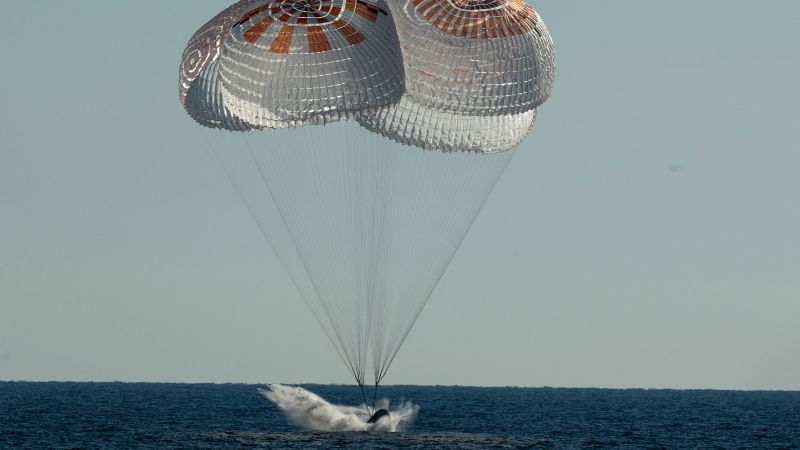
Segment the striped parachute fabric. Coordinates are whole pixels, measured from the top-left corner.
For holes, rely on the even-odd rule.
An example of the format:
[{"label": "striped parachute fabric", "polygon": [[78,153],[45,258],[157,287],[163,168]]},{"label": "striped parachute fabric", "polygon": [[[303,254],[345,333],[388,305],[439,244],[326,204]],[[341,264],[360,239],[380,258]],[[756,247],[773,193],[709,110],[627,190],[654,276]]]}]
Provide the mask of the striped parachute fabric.
[{"label": "striped parachute fabric", "polygon": [[364,127],[399,142],[429,150],[492,153],[514,149],[527,135],[535,122],[537,108],[549,97],[554,83],[555,59],[552,40],[540,16],[522,0],[391,0],[390,6],[379,0],[242,0],[223,11],[194,34],[184,52],[180,69],[180,98],[190,116],[204,126],[240,131],[327,123],[354,118]]},{"label": "striped parachute fabric", "polygon": [[397,102],[404,91],[401,51],[389,9],[381,0],[268,0],[242,0],[224,10],[198,30],[188,43],[181,59],[179,81],[180,99],[189,115],[203,126],[239,131],[263,128],[283,128],[307,123],[322,124],[356,117],[360,112]]},{"label": "striped parachute fabric", "polygon": [[225,104],[241,120],[258,127],[280,128],[308,123],[321,124],[353,118],[361,112],[394,103],[401,97],[404,88],[401,53],[394,25],[387,6],[380,0],[268,0],[250,2],[249,9],[236,21],[224,43],[220,63],[220,87]]},{"label": "striped parachute fabric", "polygon": [[231,27],[246,10],[246,1],[240,1],[226,9],[200,28],[190,39],[181,58],[179,74],[179,88],[180,100],[188,114],[200,124],[212,128],[245,131],[251,127],[240,120],[225,107],[219,88],[218,77],[218,62],[223,41],[227,37]]},{"label": "striped parachute fabric", "polygon": [[536,116],[535,111],[551,94],[555,73],[555,59],[552,39],[539,15],[521,0],[393,0],[391,4],[403,53],[405,68],[406,92],[402,101],[360,118],[359,122],[367,128],[403,143],[437,151],[470,151],[486,153],[510,150],[520,143],[531,129]]},{"label": "striped parachute fabric", "polygon": [[406,77],[409,94],[422,105],[456,113],[474,115],[514,114],[537,108],[550,94],[554,72],[553,44],[546,28],[536,12],[521,0],[467,0],[460,2],[453,0],[391,0],[407,68]]}]

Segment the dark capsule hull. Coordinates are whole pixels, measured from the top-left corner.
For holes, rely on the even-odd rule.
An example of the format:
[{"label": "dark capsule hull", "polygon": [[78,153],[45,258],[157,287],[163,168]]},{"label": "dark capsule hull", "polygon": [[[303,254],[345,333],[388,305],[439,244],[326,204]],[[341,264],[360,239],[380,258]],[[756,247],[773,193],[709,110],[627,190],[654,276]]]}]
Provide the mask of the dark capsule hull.
[{"label": "dark capsule hull", "polygon": [[371,424],[377,422],[384,417],[385,417],[389,416],[389,412],[385,409],[381,409],[377,411],[373,414],[373,416],[366,422]]}]

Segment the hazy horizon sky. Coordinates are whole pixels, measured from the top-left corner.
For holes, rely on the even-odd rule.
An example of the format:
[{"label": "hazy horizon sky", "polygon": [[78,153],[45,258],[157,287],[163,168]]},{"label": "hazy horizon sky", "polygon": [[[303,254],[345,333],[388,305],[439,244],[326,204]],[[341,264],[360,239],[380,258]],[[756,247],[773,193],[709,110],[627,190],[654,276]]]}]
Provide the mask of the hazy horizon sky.
[{"label": "hazy horizon sky", "polygon": [[[542,15],[556,42],[558,69],[555,93],[542,109],[533,134],[521,146],[398,355],[384,383],[659,388],[800,389],[800,144],[798,139],[800,59],[796,56],[800,3],[792,1],[567,2],[551,0],[531,3]],[[216,0],[126,1],[77,0],[70,2],[0,2],[2,69],[0,73],[0,380],[89,380],[219,382],[351,383],[349,374],[293,287],[178,100],[177,69],[181,51],[192,33],[227,4]]]}]

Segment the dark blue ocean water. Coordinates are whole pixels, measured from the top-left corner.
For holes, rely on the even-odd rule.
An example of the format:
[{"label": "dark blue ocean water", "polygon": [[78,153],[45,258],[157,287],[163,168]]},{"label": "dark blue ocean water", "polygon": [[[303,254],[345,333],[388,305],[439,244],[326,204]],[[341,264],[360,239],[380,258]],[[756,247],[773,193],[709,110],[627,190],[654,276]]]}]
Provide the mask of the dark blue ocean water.
[{"label": "dark blue ocean water", "polygon": [[[255,385],[96,383],[48,383],[0,382],[0,448],[92,448],[107,447],[184,448],[494,448],[800,448],[800,392],[764,392],[509,388],[387,386],[380,393],[394,404],[407,399],[420,408],[416,418],[399,433],[312,433],[289,424],[280,409],[260,395]],[[315,385],[304,387],[335,403],[358,404],[358,393],[352,386]]]}]

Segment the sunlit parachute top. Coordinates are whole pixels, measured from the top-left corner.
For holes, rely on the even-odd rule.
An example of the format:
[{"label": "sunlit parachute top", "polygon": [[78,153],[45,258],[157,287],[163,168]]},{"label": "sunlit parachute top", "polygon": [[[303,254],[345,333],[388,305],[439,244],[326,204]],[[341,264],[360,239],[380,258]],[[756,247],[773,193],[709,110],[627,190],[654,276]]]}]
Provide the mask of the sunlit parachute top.
[{"label": "sunlit parachute top", "polygon": [[379,0],[269,0],[251,2],[252,9],[245,13],[234,25],[224,44],[220,62],[221,91],[226,105],[234,114],[253,125],[274,128],[301,125],[305,123],[320,124],[353,118],[361,111],[397,102],[403,92],[402,59],[396,37],[395,27],[387,6]]},{"label": "sunlit parachute top", "polygon": [[531,110],[541,105],[551,92],[554,78],[554,57],[552,40],[538,14],[522,0],[391,0],[399,38],[402,46],[406,70],[405,74],[408,94],[421,105],[459,114],[476,115],[514,114]]},{"label": "sunlit parachute top", "polygon": [[342,120],[356,120],[365,128],[399,142],[429,150],[492,153],[513,149],[527,136],[537,115],[537,108],[552,94],[555,70],[553,43],[541,17],[522,0],[389,0],[388,4],[381,0],[242,0],[226,9],[196,32],[187,46],[181,62],[180,97],[188,113],[201,125],[235,131],[331,123]]}]

